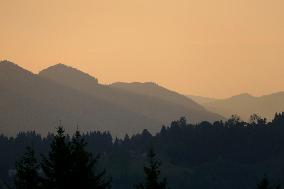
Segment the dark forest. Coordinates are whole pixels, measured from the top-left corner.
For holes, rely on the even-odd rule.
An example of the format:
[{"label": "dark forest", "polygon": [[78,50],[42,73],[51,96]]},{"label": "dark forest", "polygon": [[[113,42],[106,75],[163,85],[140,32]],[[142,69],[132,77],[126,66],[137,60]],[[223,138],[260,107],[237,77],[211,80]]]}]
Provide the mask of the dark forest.
[{"label": "dark forest", "polygon": [[[167,178],[168,186],[173,189],[190,188],[213,188],[224,189],[228,188],[235,189],[241,188],[245,189],[256,188],[261,179],[265,177],[269,179],[271,186],[276,186],[283,183],[284,179],[284,113],[275,114],[275,118],[270,122],[256,115],[252,115],[250,121],[244,122],[236,114],[226,121],[217,121],[212,124],[208,122],[202,122],[198,124],[191,124],[183,117],[167,126],[163,126],[160,132],[154,135],[145,130],[138,134],[131,136],[125,135],[124,139],[113,138],[109,132],[103,132],[97,131],[86,133],[81,136],[86,143],[86,151],[90,152],[95,157],[99,157],[97,160],[97,169],[106,171],[105,174],[106,178],[111,178],[111,182],[112,188],[118,189],[133,188],[139,181],[143,180],[143,167],[147,161],[147,153],[150,149],[154,149],[158,159],[162,162],[160,167],[161,171],[161,176]],[[14,137],[7,137],[1,134],[0,141],[0,147],[1,151],[0,158],[0,175],[3,182],[12,184],[14,179],[15,172],[15,162],[19,161],[25,152],[27,145],[34,150],[36,158],[40,163],[50,150],[50,146],[56,137],[53,133],[45,137],[33,132],[23,132]],[[64,135],[66,141],[71,141],[74,136]]]}]

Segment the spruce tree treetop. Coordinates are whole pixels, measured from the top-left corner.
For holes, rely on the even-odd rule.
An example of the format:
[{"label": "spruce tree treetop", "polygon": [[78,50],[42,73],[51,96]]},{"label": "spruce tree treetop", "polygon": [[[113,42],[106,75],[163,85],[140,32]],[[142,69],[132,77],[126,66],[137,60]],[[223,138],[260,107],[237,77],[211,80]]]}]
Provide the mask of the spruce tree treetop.
[{"label": "spruce tree treetop", "polygon": [[110,179],[107,179],[105,175],[105,171],[98,171],[97,163],[99,158],[99,156],[94,157],[91,153],[87,152],[85,148],[87,144],[84,139],[81,135],[79,131],[76,131],[76,132],[72,138],[71,146],[71,158],[73,163],[72,168],[71,180],[70,180],[72,187],[72,188],[97,189],[106,189],[111,188],[111,184]]},{"label": "spruce tree treetop", "polygon": [[105,177],[105,171],[98,171],[97,166],[98,156],[93,158],[93,155],[85,150],[87,144],[84,139],[81,135],[79,131],[75,133],[71,140],[67,140],[66,136],[62,127],[57,128],[57,134],[54,138],[51,144],[51,150],[47,158],[44,158],[42,165],[42,168],[45,176],[43,184],[44,188],[49,189],[108,189],[111,187],[110,180]]},{"label": "spruce tree treetop", "polygon": [[69,188],[71,167],[72,163],[71,159],[70,144],[66,141],[66,137],[64,129],[60,126],[57,130],[57,133],[54,138],[50,146],[51,148],[50,153],[49,151],[48,157],[43,157],[43,161],[41,165],[43,172],[45,176],[43,180],[45,188],[54,189],[52,188],[61,189]]},{"label": "spruce tree treetop", "polygon": [[161,175],[160,169],[161,163],[156,157],[156,155],[153,149],[150,149],[149,153],[148,151],[148,166],[145,166],[144,169],[145,179],[145,183],[139,183],[136,187],[136,189],[168,189],[166,179],[164,179],[161,181],[159,181],[160,173]]}]

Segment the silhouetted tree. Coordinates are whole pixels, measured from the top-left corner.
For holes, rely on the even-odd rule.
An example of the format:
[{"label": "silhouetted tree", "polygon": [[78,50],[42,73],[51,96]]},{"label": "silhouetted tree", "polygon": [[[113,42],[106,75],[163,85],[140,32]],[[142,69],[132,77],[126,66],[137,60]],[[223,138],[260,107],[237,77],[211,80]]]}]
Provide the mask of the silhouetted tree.
[{"label": "silhouetted tree", "polygon": [[44,188],[53,189],[62,189],[71,188],[70,181],[71,175],[70,177],[72,167],[71,156],[70,144],[66,141],[66,135],[65,135],[63,127],[59,127],[57,130],[57,135],[55,135],[50,147],[51,147],[51,151],[49,153],[47,158],[43,156],[43,161],[41,165],[43,172],[45,176],[43,180],[43,182]]},{"label": "silhouetted tree", "polygon": [[235,114],[236,115],[233,115],[227,120],[225,124],[226,126],[231,128],[232,127],[236,127],[243,126],[243,122],[244,123],[241,119],[240,116]]},{"label": "silhouetted tree", "polygon": [[257,189],[271,189],[271,188],[269,184],[269,182],[266,176],[263,178],[262,179],[258,185],[257,183]]},{"label": "silhouetted tree", "polygon": [[283,128],[284,124],[284,112],[280,113],[275,113],[274,119],[272,120],[272,124],[278,126],[282,126]]},{"label": "silhouetted tree", "polygon": [[[140,154],[146,151],[150,144],[159,147],[157,153],[172,167],[166,172],[171,178],[171,188],[215,188],[224,189],[232,187],[235,188],[255,188],[258,181],[254,178],[260,174],[264,163],[270,168],[265,171],[276,179],[280,180],[281,167],[283,167],[284,151],[284,113],[277,113],[274,119],[264,124],[257,121],[258,117],[254,116],[255,123],[241,121],[236,115],[228,122],[219,121],[212,123],[204,121],[196,124],[187,124],[181,119],[173,121],[172,124],[166,125],[155,136],[145,130],[145,131],[132,136],[125,137],[125,139],[114,138],[107,132],[94,131],[81,135],[87,143],[87,151],[93,154],[103,154],[102,160],[113,175],[113,186],[118,189],[130,188],[136,181],[140,171],[133,167],[144,158]],[[14,137],[8,137],[0,134],[0,177],[7,183],[11,183],[11,177],[13,167],[19,153],[22,153],[22,149],[32,143],[34,147],[39,153],[48,154],[49,147],[55,137],[52,133],[44,137],[32,132],[22,132]],[[67,136],[65,141],[68,148],[69,154],[72,154],[72,140]],[[65,162],[70,158],[69,178],[71,178],[74,167],[71,157],[66,156]],[[44,172],[40,173],[46,181],[47,178]],[[252,175],[252,167],[258,172]],[[270,183],[270,187],[274,188],[278,185]],[[190,174],[189,170],[194,170],[194,174]],[[68,179],[68,183],[74,179]],[[228,178],[227,172],[231,173]],[[211,175],[215,175],[213,180]],[[48,160],[50,156],[46,156]]]},{"label": "silhouetted tree", "polygon": [[124,141],[126,143],[130,141],[130,138],[128,134],[125,134]]},{"label": "silhouetted tree", "polygon": [[148,161],[149,165],[144,167],[145,181],[145,183],[140,183],[136,186],[136,189],[167,189],[167,182],[165,178],[163,181],[159,181],[160,171],[160,167],[161,163],[160,161],[156,159],[156,155],[153,150],[154,149],[150,149],[150,150],[148,153]]},{"label": "silhouetted tree", "polygon": [[33,149],[29,147],[27,147],[27,150],[20,161],[16,162],[16,166],[15,185],[16,189],[38,189],[40,186],[40,178],[38,173],[39,169],[39,166],[35,157],[35,154]]},{"label": "silhouetted tree", "polygon": [[265,126],[267,122],[267,119],[266,118],[262,118],[262,117],[256,114],[252,114],[250,117],[249,122],[252,126],[257,126],[255,125],[260,126]]},{"label": "silhouetted tree", "polygon": [[111,188],[111,184],[110,180],[105,178],[105,171],[98,172],[97,167],[98,156],[94,158],[93,155],[85,150],[87,144],[84,139],[81,135],[79,131],[76,131],[76,132],[72,139],[71,144],[71,157],[73,164],[72,163],[71,174],[71,178],[70,182],[72,188],[77,189],[81,188],[88,189],[104,189]]},{"label": "silhouetted tree", "polygon": [[181,117],[179,121],[180,123],[180,127],[186,127],[187,125],[187,121],[186,117]]}]

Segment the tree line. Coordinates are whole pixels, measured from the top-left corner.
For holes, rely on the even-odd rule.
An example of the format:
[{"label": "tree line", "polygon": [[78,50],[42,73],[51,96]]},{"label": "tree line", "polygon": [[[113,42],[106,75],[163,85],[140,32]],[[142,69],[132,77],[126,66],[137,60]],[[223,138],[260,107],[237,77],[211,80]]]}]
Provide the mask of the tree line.
[{"label": "tree line", "polygon": [[[20,168],[19,164],[14,168],[14,161],[22,162],[18,158],[25,153],[24,148],[28,145],[32,146],[35,152],[28,150],[26,155],[33,154],[35,160],[42,160],[37,165],[40,183],[38,186],[52,188],[55,181],[54,176],[58,176],[51,167],[59,164],[54,164],[54,159],[62,160],[62,166],[68,167],[62,175],[70,184],[71,188],[82,179],[85,183],[92,183],[92,180],[101,175],[102,182],[105,186],[119,189],[136,187],[147,188],[147,184],[137,184],[137,181],[144,179],[141,168],[146,160],[148,149],[152,146],[163,162],[163,166],[158,169],[156,173],[168,179],[170,188],[241,188],[278,188],[283,185],[284,169],[284,113],[276,113],[274,119],[269,122],[265,119],[255,114],[246,122],[241,120],[238,116],[234,115],[226,121],[218,121],[211,123],[205,121],[197,124],[191,124],[183,117],[167,126],[163,126],[160,132],[154,135],[145,130],[138,134],[131,136],[126,134],[123,139],[113,138],[109,132],[89,132],[82,135],[78,132],[71,136],[62,133],[61,146],[58,155],[54,155],[58,142],[59,132],[55,135],[50,134],[44,138],[34,132],[28,132],[20,133],[15,137],[0,136],[0,145],[1,149],[0,160],[0,178],[12,182],[7,173],[12,170]],[[81,178],[83,169],[88,176]],[[166,182],[162,180],[159,185],[163,186]],[[79,160],[86,163],[75,164]],[[146,172],[152,169],[144,169],[147,178]],[[78,177],[79,180],[69,178]],[[83,155],[78,155],[80,151]],[[111,180],[107,175],[111,175]],[[108,174],[104,170],[105,168]]]},{"label": "tree line", "polygon": [[[100,171],[97,166],[99,158],[99,156],[95,156],[86,150],[87,143],[78,130],[70,140],[71,141],[66,140],[63,127],[59,127],[50,145],[50,150],[47,156],[42,155],[42,161],[38,162],[34,151],[31,147],[27,147],[26,151],[21,159],[15,163],[16,173],[14,177],[14,185],[10,187],[7,183],[2,184],[7,188],[24,189],[76,189],[80,188],[89,189],[111,189],[111,179],[106,176],[105,170]],[[156,155],[151,148],[148,153],[149,165],[144,167],[145,177],[145,183],[141,182],[133,187],[137,189],[168,189],[166,179],[160,182],[159,180],[161,163],[156,157]]]}]

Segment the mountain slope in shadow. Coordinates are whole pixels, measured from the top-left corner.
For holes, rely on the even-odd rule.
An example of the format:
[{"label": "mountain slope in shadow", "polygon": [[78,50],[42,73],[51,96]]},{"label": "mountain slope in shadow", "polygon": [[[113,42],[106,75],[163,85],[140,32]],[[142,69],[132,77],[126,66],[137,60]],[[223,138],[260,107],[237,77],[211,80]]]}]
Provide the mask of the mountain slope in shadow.
[{"label": "mountain slope in shadow", "polygon": [[[150,83],[141,84],[136,87],[135,82],[131,87],[135,88],[135,91],[121,87],[123,83],[107,85],[102,85],[97,83],[94,78],[89,78],[89,82],[79,78],[87,78],[89,75],[73,68],[60,64],[48,68],[40,72],[39,75],[44,78],[49,79],[60,84],[74,89],[84,93],[98,97],[137,113],[142,114],[142,115],[155,120],[161,123],[166,123],[181,116],[185,116],[193,122],[203,121],[204,120],[213,121],[221,119],[223,118],[216,114],[209,112],[198,104],[190,100],[184,96],[166,89],[157,85]],[[77,82],[71,82],[70,78],[74,79],[78,77]]]},{"label": "mountain slope in shadow", "polygon": [[69,133],[73,132],[77,127],[84,132],[94,130],[109,130],[114,135],[122,137],[125,133],[133,134],[139,132],[143,129],[147,129],[153,133],[159,131],[162,125],[167,123],[182,116],[186,116],[191,121],[198,121],[205,120],[212,121],[222,119],[222,117],[207,111],[199,105],[195,103],[191,104],[184,99],[174,103],[172,99],[167,99],[158,96],[134,93],[120,88],[99,84],[97,79],[87,74],[73,68],[60,64],[44,70],[38,74],[34,74],[9,61],[1,61],[0,66],[0,132],[6,134],[13,135],[20,131],[33,130],[43,134],[53,130],[57,125],[60,119]]},{"label": "mountain slope in shadow", "polygon": [[186,95],[187,97],[201,105],[206,103],[213,102],[219,99],[213,98],[200,96],[194,95]]},{"label": "mountain slope in shadow", "polygon": [[110,85],[112,88],[121,89],[130,92],[134,94],[144,95],[150,97],[156,98],[172,103],[181,107],[184,108],[190,121],[194,122],[198,122],[206,120],[209,121],[214,121],[224,119],[224,118],[219,115],[216,114],[208,111],[203,107],[185,96],[178,93],[170,90],[158,85],[158,84],[151,82],[140,83],[140,82],[125,83],[121,82],[117,82]]},{"label": "mountain slope in shadow", "polygon": [[0,64],[0,120],[1,124],[0,129],[0,133],[11,134],[15,134],[20,131],[31,130],[35,130],[41,133],[45,134],[58,126],[57,121],[62,120],[65,127],[69,133],[73,132],[77,126],[83,131],[89,131],[97,129],[104,130],[109,130],[115,135],[121,136],[127,132],[132,133],[138,132],[144,127],[154,132],[160,129],[160,123],[144,116],[136,113],[92,95],[89,95],[73,89],[64,86],[31,73],[10,62],[5,61]]}]

